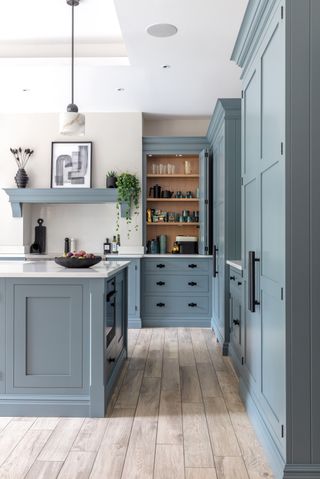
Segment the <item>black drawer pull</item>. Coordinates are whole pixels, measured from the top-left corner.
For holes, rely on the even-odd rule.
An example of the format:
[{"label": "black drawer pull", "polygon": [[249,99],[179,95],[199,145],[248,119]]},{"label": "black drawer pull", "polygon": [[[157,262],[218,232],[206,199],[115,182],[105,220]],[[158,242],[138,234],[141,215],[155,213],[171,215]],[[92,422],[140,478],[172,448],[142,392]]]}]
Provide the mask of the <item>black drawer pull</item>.
[{"label": "black drawer pull", "polygon": [[114,358],[108,358],[108,362],[111,363],[115,362],[116,359]]},{"label": "black drawer pull", "polygon": [[193,303],[188,303],[188,306],[191,307],[197,307],[197,303],[195,303],[191,302]]},{"label": "black drawer pull", "polygon": [[242,285],[242,282],[238,282],[238,284],[237,282],[238,286]]},{"label": "black drawer pull", "polygon": [[165,268],[165,264],[157,264],[156,267],[159,268]]},{"label": "black drawer pull", "polygon": [[234,318],[233,323],[235,325],[240,325],[240,320],[235,320]]},{"label": "black drawer pull", "polygon": [[236,281],[234,280],[236,279],[235,276],[230,276],[230,280]]},{"label": "black drawer pull", "polygon": [[165,284],[165,282],[161,281],[158,281],[156,284],[160,286],[166,285]]},{"label": "black drawer pull", "polygon": [[197,264],[189,264],[188,267],[192,269],[197,268]]},{"label": "black drawer pull", "polygon": [[165,303],[160,303],[162,302],[158,303],[155,305],[158,307],[164,307],[165,305]]},{"label": "black drawer pull", "polygon": [[187,283],[189,284],[187,285],[192,286],[196,286],[197,284],[197,282],[194,282],[192,281]]}]

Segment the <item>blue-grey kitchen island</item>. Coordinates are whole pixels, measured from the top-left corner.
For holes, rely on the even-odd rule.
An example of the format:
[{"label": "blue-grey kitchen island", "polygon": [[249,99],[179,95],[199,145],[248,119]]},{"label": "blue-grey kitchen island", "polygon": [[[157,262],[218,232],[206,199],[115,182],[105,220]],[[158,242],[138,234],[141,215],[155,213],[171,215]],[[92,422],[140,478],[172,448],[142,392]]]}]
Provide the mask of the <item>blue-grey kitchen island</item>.
[{"label": "blue-grey kitchen island", "polygon": [[108,400],[127,353],[127,262],[101,263],[89,269],[68,269],[57,265],[52,261],[2,261],[0,265],[0,416],[34,415],[41,416],[80,416],[103,417],[106,411]]}]

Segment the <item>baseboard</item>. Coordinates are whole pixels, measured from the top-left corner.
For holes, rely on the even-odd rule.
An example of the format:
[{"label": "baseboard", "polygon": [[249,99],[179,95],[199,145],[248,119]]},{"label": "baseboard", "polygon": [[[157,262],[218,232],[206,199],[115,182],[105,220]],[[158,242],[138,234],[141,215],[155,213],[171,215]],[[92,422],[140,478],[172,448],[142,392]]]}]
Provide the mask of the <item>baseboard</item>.
[{"label": "baseboard", "polygon": [[87,397],[84,399],[79,398],[79,400],[69,399],[67,395],[64,399],[45,399],[37,400],[22,398],[24,399],[1,399],[0,412],[0,416],[24,416],[28,417],[31,416],[38,417],[36,416],[49,417],[90,417],[90,401]]},{"label": "baseboard", "polygon": [[320,464],[287,464],[285,467],[283,479],[320,479]]},{"label": "baseboard", "polygon": [[142,325],[142,323],[141,318],[131,317],[129,315],[128,320],[128,328],[131,329],[141,329]]},{"label": "baseboard", "polygon": [[[250,394],[250,393],[241,377],[240,378],[240,395],[245,405],[249,417],[257,435],[264,448],[268,460],[276,479],[289,479],[290,476],[284,476],[284,472],[285,462],[270,433],[257,407]],[[291,476],[297,479],[305,479],[301,476]],[[315,479],[316,476],[311,476]]]}]

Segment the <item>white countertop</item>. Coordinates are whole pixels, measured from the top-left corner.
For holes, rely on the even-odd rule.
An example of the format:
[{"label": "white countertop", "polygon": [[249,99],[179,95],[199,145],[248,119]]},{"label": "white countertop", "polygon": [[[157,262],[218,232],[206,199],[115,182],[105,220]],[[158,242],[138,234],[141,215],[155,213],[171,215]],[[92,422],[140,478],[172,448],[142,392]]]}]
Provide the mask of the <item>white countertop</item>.
[{"label": "white countertop", "polygon": [[147,258],[151,257],[152,258],[196,258],[212,258],[212,255],[208,255],[192,254],[145,254],[144,257]]},{"label": "white countertop", "polygon": [[242,271],[243,267],[242,269],[242,264],[241,260],[227,260],[226,263],[227,264],[232,267],[240,271]]},{"label": "white countertop", "polygon": [[[138,259],[151,257],[152,258],[208,258],[212,258],[212,255],[187,254],[130,254],[126,254],[109,254],[105,257],[114,259],[115,258],[127,258]],[[44,255],[36,254],[26,254],[25,257],[30,260],[40,261],[48,259],[52,259],[57,256],[62,255],[58,253],[49,253]]]},{"label": "white countertop", "polygon": [[89,268],[66,268],[58,265],[53,261],[0,261],[0,277],[5,278],[13,277],[28,278],[76,278],[80,279],[85,278],[107,278],[117,272],[126,267],[129,263],[128,261],[117,261],[108,263],[103,261]]}]

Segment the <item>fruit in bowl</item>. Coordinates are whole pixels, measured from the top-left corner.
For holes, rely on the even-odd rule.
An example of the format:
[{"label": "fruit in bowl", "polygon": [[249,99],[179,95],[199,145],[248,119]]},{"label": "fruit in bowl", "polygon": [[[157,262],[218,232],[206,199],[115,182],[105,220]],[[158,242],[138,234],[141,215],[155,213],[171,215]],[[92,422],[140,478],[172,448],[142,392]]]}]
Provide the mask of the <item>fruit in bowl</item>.
[{"label": "fruit in bowl", "polygon": [[70,252],[65,255],[61,257],[56,257],[55,262],[60,265],[69,268],[87,268],[94,265],[98,263],[102,260],[102,256],[96,256],[83,250],[80,250],[76,252]]}]

